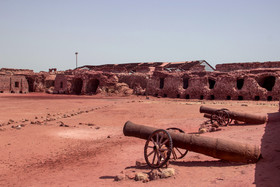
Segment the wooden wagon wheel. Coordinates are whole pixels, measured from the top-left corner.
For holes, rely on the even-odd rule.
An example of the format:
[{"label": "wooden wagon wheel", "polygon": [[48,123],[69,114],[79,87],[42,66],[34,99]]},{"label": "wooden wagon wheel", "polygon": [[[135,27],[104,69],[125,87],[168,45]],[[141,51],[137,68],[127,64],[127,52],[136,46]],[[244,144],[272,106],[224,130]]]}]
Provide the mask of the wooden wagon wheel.
[{"label": "wooden wagon wheel", "polygon": [[212,125],[216,120],[220,126],[226,126],[228,125],[230,120],[229,115],[226,110],[216,110],[211,116],[211,121]]},{"label": "wooden wagon wheel", "polygon": [[[172,152],[172,157],[173,155],[172,159],[174,159],[174,160],[183,158],[188,152],[188,150],[175,147],[173,147]],[[185,133],[184,131],[178,128],[168,128],[165,130],[171,130],[175,132],[184,133]]]},{"label": "wooden wagon wheel", "polygon": [[144,149],[144,156],[147,164],[152,168],[159,168],[165,165],[170,158],[170,157],[172,150],[173,145],[172,143],[172,139],[170,135],[166,130],[160,129],[155,131],[151,134],[146,142]]},{"label": "wooden wagon wheel", "polygon": [[[225,108],[223,108],[219,110],[223,110],[227,112],[228,114],[229,109]],[[228,124],[230,124],[231,123],[233,119],[231,117]]]}]

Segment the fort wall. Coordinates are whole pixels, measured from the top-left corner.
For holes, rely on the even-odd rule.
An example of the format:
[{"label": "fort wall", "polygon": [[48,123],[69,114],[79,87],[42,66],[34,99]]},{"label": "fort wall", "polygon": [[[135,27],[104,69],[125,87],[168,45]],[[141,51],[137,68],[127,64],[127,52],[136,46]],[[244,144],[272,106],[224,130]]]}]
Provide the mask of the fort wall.
[{"label": "fort wall", "polygon": [[271,101],[280,99],[280,62],[265,62],[222,64],[218,64],[215,69],[205,61],[191,61],[170,63],[163,62],[115,64],[96,66],[84,66],[76,69],[59,72],[54,68],[47,72],[34,73],[33,71],[26,70],[0,69],[0,93],[16,93],[39,92],[45,92],[57,94],[83,94],[92,95],[96,94],[113,95],[128,95],[132,94],[141,95],[149,95],[159,97],[164,97],[188,99],[231,100],[266,100]]}]

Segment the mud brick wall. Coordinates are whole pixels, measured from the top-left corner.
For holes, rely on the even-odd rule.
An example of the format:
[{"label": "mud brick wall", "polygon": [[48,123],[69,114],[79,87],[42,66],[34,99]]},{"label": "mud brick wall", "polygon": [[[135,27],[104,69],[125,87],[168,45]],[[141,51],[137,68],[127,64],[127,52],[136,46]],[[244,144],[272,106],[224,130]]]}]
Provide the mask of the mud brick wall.
[{"label": "mud brick wall", "polygon": [[69,90],[71,89],[68,89],[72,86],[70,84],[68,85],[67,77],[63,75],[59,74],[56,76],[54,88],[55,92],[53,93],[58,93],[63,94],[70,93]]},{"label": "mud brick wall", "polygon": [[274,62],[262,62],[264,63],[259,62],[243,63],[236,63],[218,64],[216,66],[216,70],[219,71],[227,72],[231,71],[240,70],[246,70],[262,68],[280,68],[280,61],[276,61]]},{"label": "mud brick wall", "polygon": [[25,77],[26,76],[14,75],[10,75],[12,76],[6,75],[1,75],[0,78],[0,93],[28,93],[28,83]]},{"label": "mud brick wall", "polygon": [[11,91],[11,82],[10,84],[11,80],[10,82],[11,77],[9,76],[4,75],[0,75],[0,93],[10,93]]},{"label": "mud brick wall", "polygon": [[151,77],[147,74],[143,73],[136,73],[132,75],[128,74],[121,73],[123,74],[117,74],[118,78],[120,83],[126,83],[130,88],[135,89],[137,87],[142,88],[140,89],[145,89],[147,86],[148,82],[150,78]]},{"label": "mud brick wall", "polygon": [[114,89],[114,88],[118,82],[118,79],[116,75],[112,73],[101,72],[91,71],[81,71],[79,72],[75,72],[74,71],[72,75],[65,75],[61,74],[56,76],[55,83],[54,93],[58,93],[81,94],[89,94],[87,95],[97,94],[110,89]]},{"label": "mud brick wall", "polygon": [[280,96],[280,76],[279,72],[268,72],[264,70],[256,74],[248,71],[229,73],[207,72],[206,75],[193,73],[173,73],[157,72],[148,80],[147,89],[147,94],[155,96],[176,98],[193,99],[227,100],[279,100]]}]

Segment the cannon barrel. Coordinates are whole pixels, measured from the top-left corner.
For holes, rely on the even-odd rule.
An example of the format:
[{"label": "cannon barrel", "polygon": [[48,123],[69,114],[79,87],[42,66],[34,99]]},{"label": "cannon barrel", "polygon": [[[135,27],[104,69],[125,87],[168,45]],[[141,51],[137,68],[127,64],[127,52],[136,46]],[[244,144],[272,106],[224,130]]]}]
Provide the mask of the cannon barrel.
[{"label": "cannon barrel", "polygon": [[[252,163],[256,163],[259,159],[261,155],[259,146],[246,144],[228,140],[197,135],[194,134],[176,133],[173,131],[167,131],[171,136],[173,142],[173,146],[195,152],[200,153],[217,158],[221,159],[235,162]],[[130,136],[139,138],[147,140],[149,137],[157,128],[141,125],[135,124],[127,120],[123,128],[123,132],[125,136]]]},{"label": "cannon barrel", "polygon": [[[242,121],[249,124],[264,124],[267,120],[267,116],[261,115],[257,115],[240,112],[238,112],[228,111],[230,110],[226,111],[229,115],[230,118],[235,120]],[[203,106],[201,106],[200,109],[200,113],[205,113],[212,114],[219,109],[212,108]]]}]

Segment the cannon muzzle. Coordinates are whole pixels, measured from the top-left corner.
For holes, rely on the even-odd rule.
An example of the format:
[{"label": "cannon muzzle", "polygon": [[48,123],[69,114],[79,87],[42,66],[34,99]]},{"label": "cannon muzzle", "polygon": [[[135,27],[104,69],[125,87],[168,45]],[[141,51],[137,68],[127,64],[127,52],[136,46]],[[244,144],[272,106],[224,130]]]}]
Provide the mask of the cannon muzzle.
[{"label": "cannon muzzle", "polygon": [[[246,144],[228,140],[221,139],[192,134],[176,133],[173,131],[168,131],[171,137],[173,142],[173,146],[176,147],[203,154],[217,158],[221,159],[235,162],[252,163],[256,163],[259,159],[261,155],[259,146]],[[125,136],[130,136],[139,138],[147,140],[149,137],[157,128],[141,125],[135,124],[127,120],[123,128],[123,132]]]},{"label": "cannon muzzle", "polygon": [[[225,111],[228,113],[229,117],[230,118],[235,120],[242,121],[249,124],[262,124],[266,123],[267,119],[267,116],[265,115],[256,115],[247,113],[235,112],[229,110]],[[200,113],[214,114],[218,109],[202,106],[200,108]]]}]

